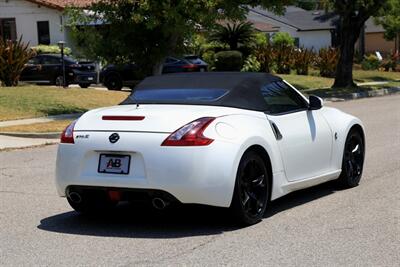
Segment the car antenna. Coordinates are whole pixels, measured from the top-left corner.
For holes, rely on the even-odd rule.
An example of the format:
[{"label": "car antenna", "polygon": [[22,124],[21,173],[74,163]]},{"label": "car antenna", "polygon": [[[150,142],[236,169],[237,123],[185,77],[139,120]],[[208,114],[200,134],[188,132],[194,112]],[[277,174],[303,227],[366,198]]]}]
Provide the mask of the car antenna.
[{"label": "car antenna", "polygon": [[139,107],[139,103],[135,97],[134,92],[132,92],[131,96],[132,94],[132,99],[133,99],[136,105],[136,109],[140,108]]}]

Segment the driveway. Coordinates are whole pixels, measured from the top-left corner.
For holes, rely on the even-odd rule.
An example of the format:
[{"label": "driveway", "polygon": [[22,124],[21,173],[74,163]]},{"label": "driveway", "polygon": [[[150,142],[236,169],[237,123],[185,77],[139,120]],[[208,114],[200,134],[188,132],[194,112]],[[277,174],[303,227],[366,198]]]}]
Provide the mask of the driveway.
[{"label": "driveway", "polygon": [[56,151],[56,145],[0,153],[0,266],[112,266],[155,265],[195,265],[296,266],[324,265],[335,266],[398,266],[400,257],[400,95],[328,104],[360,117],[366,125],[367,143],[367,154],[365,170],[360,186],[354,189],[338,191],[332,182],[309,189],[293,193],[272,203],[262,223],[246,228],[238,228],[228,220],[224,209],[190,206],[163,213],[150,212],[140,207],[122,206],[112,216],[96,217],[83,217],[72,211],[65,200],[57,197],[53,181]]}]

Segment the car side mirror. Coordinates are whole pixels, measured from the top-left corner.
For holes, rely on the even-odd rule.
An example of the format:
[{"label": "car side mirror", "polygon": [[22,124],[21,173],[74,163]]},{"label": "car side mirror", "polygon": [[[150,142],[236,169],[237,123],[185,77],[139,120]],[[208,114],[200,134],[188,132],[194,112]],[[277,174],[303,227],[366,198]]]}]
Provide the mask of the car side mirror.
[{"label": "car side mirror", "polygon": [[310,95],[309,98],[309,110],[317,110],[322,108],[323,104],[323,100],[319,97],[314,95]]}]

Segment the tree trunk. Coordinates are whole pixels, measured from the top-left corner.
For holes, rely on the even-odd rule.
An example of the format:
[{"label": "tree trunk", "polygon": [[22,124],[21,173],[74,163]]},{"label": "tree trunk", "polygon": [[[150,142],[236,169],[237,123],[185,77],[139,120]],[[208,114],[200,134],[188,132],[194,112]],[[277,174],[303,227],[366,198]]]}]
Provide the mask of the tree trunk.
[{"label": "tree trunk", "polygon": [[166,43],[166,48],[165,53],[158,61],[154,63],[153,68],[153,75],[162,75],[163,65],[167,57],[172,55],[176,52],[177,48],[178,41],[180,36],[179,33],[175,32],[173,33],[171,33]]},{"label": "tree trunk", "polygon": [[337,65],[335,81],[333,87],[336,88],[357,87],[353,80],[353,74],[352,70],[353,66],[353,61],[355,49],[355,44],[360,34],[362,27],[364,27],[364,21],[356,17],[351,18],[342,18],[340,29],[340,38],[339,42],[340,53],[338,65]]},{"label": "tree trunk", "polygon": [[160,75],[162,74],[163,66],[163,65],[165,61],[165,57],[163,58],[158,62],[154,64],[153,69],[153,75],[158,76],[156,75]]}]

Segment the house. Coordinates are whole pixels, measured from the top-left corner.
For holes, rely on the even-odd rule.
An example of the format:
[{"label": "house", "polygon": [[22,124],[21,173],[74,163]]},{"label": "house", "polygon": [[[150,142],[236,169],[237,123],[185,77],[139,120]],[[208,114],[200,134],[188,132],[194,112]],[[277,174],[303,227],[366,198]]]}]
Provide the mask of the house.
[{"label": "house", "polygon": [[15,40],[21,37],[24,42],[29,42],[30,46],[35,46],[39,44],[55,44],[59,41],[66,41],[68,37],[67,31],[64,27],[65,17],[63,13],[64,9],[68,6],[79,6],[81,7],[89,5],[93,0],[0,0],[0,38]]},{"label": "house", "polygon": [[323,11],[309,11],[293,6],[288,6],[285,14],[281,16],[274,14],[274,13],[258,7],[250,8],[249,12],[247,16],[247,20],[253,23],[256,29],[266,33],[273,34],[277,32],[286,32],[295,38],[296,45],[300,47],[313,48],[316,50],[326,47],[335,45],[335,41],[336,27],[333,25],[331,17],[327,19]]},{"label": "house", "polygon": [[[337,16],[331,14],[327,14],[321,10],[308,11],[294,6],[288,6],[285,15],[280,16],[259,7],[250,8],[247,18],[248,21],[252,22],[255,28],[260,31],[269,34],[273,34],[277,32],[286,32],[295,38],[295,42],[298,47],[314,48],[317,52],[321,48],[331,46],[337,46]],[[388,41],[384,39],[384,30],[382,26],[374,24],[374,18],[370,18],[366,23],[365,28],[365,45],[364,49],[360,49],[360,43],[355,44],[357,49],[362,50],[368,53],[379,51],[383,54],[388,54],[396,51],[396,41]]]},{"label": "house", "polygon": [[396,48],[396,42],[395,40],[389,41],[384,38],[384,34],[385,32],[384,28],[380,25],[375,24],[373,19],[369,19],[366,23],[365,32],[365,52],[368,53],[372,53],[376,51],[378,51],[382,53],[383,54],[391,54],[396,51],[398,51],[399,47],[397,46]]}]

